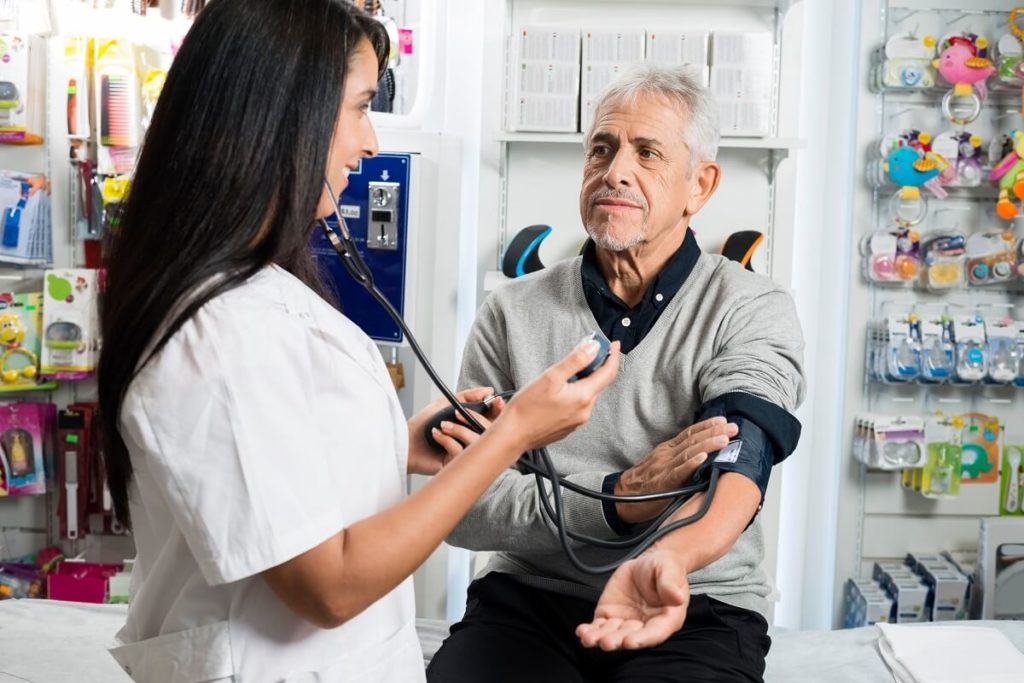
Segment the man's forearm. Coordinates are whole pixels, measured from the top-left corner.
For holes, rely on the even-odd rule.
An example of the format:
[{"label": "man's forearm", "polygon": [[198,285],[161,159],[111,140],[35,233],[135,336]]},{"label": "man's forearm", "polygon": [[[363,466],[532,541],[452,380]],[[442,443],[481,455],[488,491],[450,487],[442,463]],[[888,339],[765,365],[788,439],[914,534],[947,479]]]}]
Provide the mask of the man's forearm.
[{"label": "man's forearm", "polygon": [[[706,514],[699,521],[675,531],[656,543],[655,547],[673,552],[682,562],[687,573],[695,572],[725,555],[739,538],[754,516],[761,501],[760,490],[755,483],[741,474],[726,472],[720,476],[712,502]],[[702,493],[694,496],[673,515],[666,524],[673,522],[693,514],[700,508],[707,494]]]},{"label": "man's forearm", "polygon": [[[540,495],[534,476],[511,471],[502,474],[466,515],[448,538],[449,544],[477,551],[493,551],[534,552],[558,550],[561,546],[553,526],[541,507]],[[611,540],[617,535],[606,523],[601,502],[563,489],[564,513],[567,528],[577,532]],[[564,478],[587,488],[600,490],[602,481],[608,472],[577,472]],[[550,483],[546,482],[545,491],[551,492]],[[548,498],[554,506],[550,492]]]}]

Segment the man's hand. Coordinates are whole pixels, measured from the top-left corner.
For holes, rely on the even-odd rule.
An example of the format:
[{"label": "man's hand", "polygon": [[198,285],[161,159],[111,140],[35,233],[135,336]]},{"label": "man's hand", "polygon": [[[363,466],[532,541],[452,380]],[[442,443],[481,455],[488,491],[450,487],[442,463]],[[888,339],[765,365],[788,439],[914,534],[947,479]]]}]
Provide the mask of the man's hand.
[{"label": "man's hand", "polygon": [[656,548],[624,564],[615,571],[607,583],[597,605],[593,622],[579,626],[575,632],[585,647],[599,647],[604,651],[647,648],[661,644],[682,627],[685,620],[690,596],[686,568],[677,554]]},{"label": "man's hand", "polygon": [[[614,489],[615,495],[633,495],[655,493],[676,489],[684,485],[707,458],[709,454],[722,448],[738,433],[738,427],[723,417],[714,417],[692,425],[673,438],[658,445],[640,462],[623,472]],[[651,520],[663,511],[670,501],[662,500],[642,503],[616,503],[616,510],[620,519],[627,524],[635,524]]]}]

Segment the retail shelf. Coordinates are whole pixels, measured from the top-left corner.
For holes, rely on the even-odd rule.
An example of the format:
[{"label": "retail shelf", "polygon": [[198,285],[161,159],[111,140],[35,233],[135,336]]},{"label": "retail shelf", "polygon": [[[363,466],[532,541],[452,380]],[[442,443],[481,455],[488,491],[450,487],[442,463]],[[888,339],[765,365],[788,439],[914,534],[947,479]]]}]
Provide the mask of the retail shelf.
[{"label": "retail shelf", "polygon": [[[803,0],[731,0],[723,5],[735,7],[756,7],[776,9],[786,11],[793,6],[800,3]],[[650,4],[654,5],[663,4],[672,4],[676,5],[680,4],[703,5],[711,4],[706,0],[644,0],[644,4]],[[587,4],[621,4],[621,0],[578,0]]]},{"label": "retail shelf", "polygon": [[[802,148],[807,144],[804,140],[796,138],[752,137],[722,137],[719,144],[719,148],[742,149],[759,149],[789,151]],[[583,133],[508,132],[501,132],[496,137],[497,141],[513,143],[518,142],[527,143],[583,144]]]},{"label": "retail shelf", "polygon": [[48,392],[56,390],[60,386],[58,381],[51,380],[42,382],[29,386],[22,386],[12,387],[0,386],[0,394],[8,395],[13,394],[21,394],[37,392]]}]

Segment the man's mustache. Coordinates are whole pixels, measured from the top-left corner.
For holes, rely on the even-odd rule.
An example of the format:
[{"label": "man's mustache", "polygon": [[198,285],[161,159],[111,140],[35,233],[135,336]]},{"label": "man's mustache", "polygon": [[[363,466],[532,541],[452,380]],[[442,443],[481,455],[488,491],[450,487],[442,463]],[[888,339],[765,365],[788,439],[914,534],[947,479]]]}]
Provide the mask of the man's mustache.
[{"label": "man's mustache", "polygon": [[598,200],[612,198],[625,200],[635,204],[645,211],[649,208],[643,196],[632,192],[605,188],[594,192],[590,196],[588,202],[590,207],[593,207]]}]

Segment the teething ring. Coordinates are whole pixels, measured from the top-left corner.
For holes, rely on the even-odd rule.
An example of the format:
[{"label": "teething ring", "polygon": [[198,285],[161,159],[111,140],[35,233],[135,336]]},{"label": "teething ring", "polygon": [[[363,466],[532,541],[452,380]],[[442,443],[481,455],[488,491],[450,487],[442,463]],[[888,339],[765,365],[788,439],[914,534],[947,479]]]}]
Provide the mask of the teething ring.
[{"label": "teething ring", "polygon": [[1021,41],[1024,42],[1024,28],[1021,28],[1018,22],[1018,18],[1024,8],[1024,7],[1016,7],[1009,12],[1009,29],[1012,34]]},{"label": "teething ring", "polygon": [[[977,93],[972,90],[969,94],[963,95],[957,94],[955,90],[950,90],[944,96],[941,104],[942,108],[942,112],[946,119],[955,124],[960,125],[966,125],[972,122],[978,118],[982,109],[982,103]],[[959,117],[953,114],[953,108],[954,102],[965,101],[970,103],[971,107],[969,115],[963,117]]]},{"label": "teething ring", "polygon": [[[21,347],[8,347],[0,356],[0,380],[7,385],[16,381],[21,377],[28,379],[33,379],[36,374],[36,365],[38,361],[36,354],[29,350]],[[8,369],[7,366],[9,359],[15,355],[20,355],[26,358],[30,362],[26,366],[18,370]]]},{"label": "teething ring", "polygon": [[904,216],[900,209],[910,204],[903,197],[901,192],[897,192],[890,200],[890,214],[895,222],[902,227],[910,227],[921,223],[927,215],[928,209],[927,204],[927,200],[924,196],[920,196],[912,202],[916,209],[916,213],[909,217]]}]

